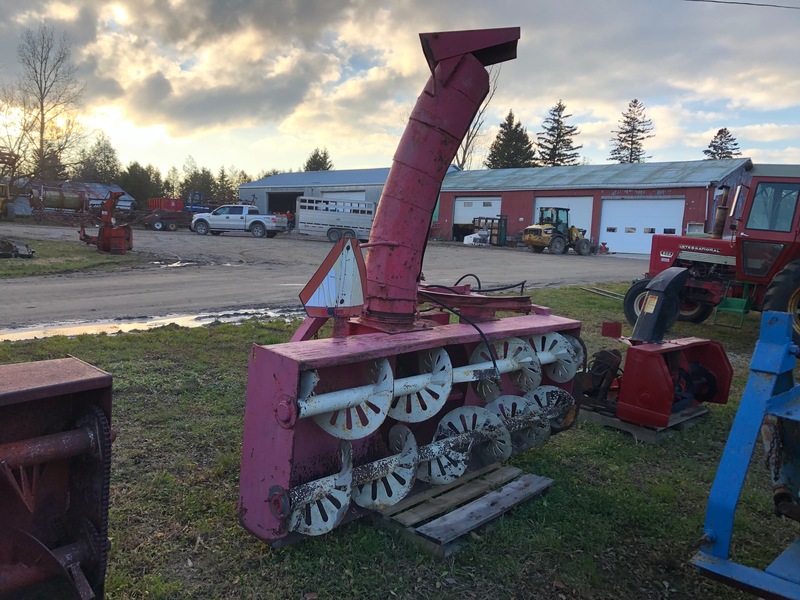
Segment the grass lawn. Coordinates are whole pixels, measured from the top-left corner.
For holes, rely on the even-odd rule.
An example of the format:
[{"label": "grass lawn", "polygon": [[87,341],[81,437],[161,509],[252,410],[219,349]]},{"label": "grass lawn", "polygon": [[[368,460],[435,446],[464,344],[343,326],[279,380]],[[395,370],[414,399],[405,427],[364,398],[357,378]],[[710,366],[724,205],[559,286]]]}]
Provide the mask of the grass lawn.
[{"label": "grass lawn", "polygon": [[[396,536],[358,521],[292,547],[273,549],[250,536],[237,522],[238,476],[248,353],[251,343],[268,344],[286,341],[298,323],[258,322],[187,329],[173,327],[116,336],[85,336],[0,344],[0,363],[59,358],[71,354],[114,374],[114,427],[117,431],[112,470],[110,524],[112,543],[106,590],[109,598],[491,598],[589,599],[746,598],[751,597],[698,576],[687,563],[701,534],[707,497],[748,372],[749,359],[758,332],[759,314],[752,314],[741,329],[677,324],[675,335],[717,338],[726,345],[736,372],[729,405],[717,406],[694,426],[657,446],[638,444],[625,434],[584,423],[550,440],[543,448],[512,457],[512,465],[556,480],[549,495],[523,504],[491,529],[473,535],[463,550],[445,561],[436,560]],[[734,559],[761,569],[797,535],[797,525],[774,518],[763,452],[759,450],[742,496],[734,539]],[[622,319],[621,302],[571,288],[533,290],[534,302],[584,322],[584,338],[591,352],[620,345],[599,336],[601,321]],[[623,283],[607,289],[625,291]]]},{"label": "grass lawn", "polygon": [[[130,253],[120,256],[98,251],[95,246],[90,246],[79,240],[76,232],[76,242],[42,241],[38,240],[27,243],[35,252],[35,257],[28,259],[0,259],[0,279],[7,278],[61,274],[90,271],[109,271],[148,265],[154,258],[148,254]],[[14,241],[23,241],[6,238]]]}]

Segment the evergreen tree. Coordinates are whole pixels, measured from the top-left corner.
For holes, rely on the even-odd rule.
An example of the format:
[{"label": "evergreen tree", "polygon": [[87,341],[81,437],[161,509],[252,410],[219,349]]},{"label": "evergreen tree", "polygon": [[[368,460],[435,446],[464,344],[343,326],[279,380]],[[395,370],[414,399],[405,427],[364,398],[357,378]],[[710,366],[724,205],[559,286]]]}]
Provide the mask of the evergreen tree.
[{"label": "evergreen tree", "polygon": [[152,165],[142,166],[138,161],[131,162],[120,174],[118,182],[120,186],[124,190],[136,200],[138,208],[143,209],[147,207],[147,198],[162,197],[164,192],[160,171]]},{"label": "evergreen tree", "polygon": [[726,127],[718,130],[716,134],[707,147],[703,152],[708,159],[729,159],[735,156],[742,156],[736,139],[732,135]]},{"label": "evergreen tree", "polygon": [[176,167],[172,166],[168,171],[164,185],[164,190],[168,197],[172,198],[176,198],[180,196],[181,177]]},{"label": "evergreen tree", "polygon": [[315,148],[305,163],[303,169],[305,171],[327,171],[333,169],[333,164],[331,161],[327,148],[320,150],[319,148]]},{"label": "evergreen tree", "polygon": [[644,111],[644,105],[637,98],[629,103],[627,111],[623,114],[617,130],[613,130],[612,147],[609,159],[621,163],[640,163],[650,156],[645,156],[644,145],[644,140],[654,137],[652,133],[653,125],[650,119],[646,118]]},{"label": "evergreen tree", "polygon": [[89,148],[83,148],[79,153],[77,164],[72,174],[73,179],[84,182],[109,183],[117,183],[122,168],[116,150],[112,145],[109,139],[104,133],[100,133],[94,144]]},{"label": "evergreen tree", "polygon": [[518,168],[533,167],[537,166],[535,160],[535,152],[531,140],[519,121],[515,121],[513,110],[510,110],[504,122],[500,124],[500,130],[492,144],[485,162],[485,166],[490,169]]},{"label": "evergreen tree", "polygon": [[557,104],[550,109],[548,117],[543,121],[543,131],[537,135],[537,141],[540,164],[544,166],[561,166],[578,164],[578,151],[582,146],[573,146],[573,137],[580,133],[576,126],[566,125],[565,120],[572,116],[571,114],[564,114],[565,106],[560,99]]},{"label": "evergreen tree", "polygon": [[238,192],[237,188],[225,167],[221,166],[216,179],[215,191],[214,196],[220,201],[224,203],[232,203],[238,201]]}]

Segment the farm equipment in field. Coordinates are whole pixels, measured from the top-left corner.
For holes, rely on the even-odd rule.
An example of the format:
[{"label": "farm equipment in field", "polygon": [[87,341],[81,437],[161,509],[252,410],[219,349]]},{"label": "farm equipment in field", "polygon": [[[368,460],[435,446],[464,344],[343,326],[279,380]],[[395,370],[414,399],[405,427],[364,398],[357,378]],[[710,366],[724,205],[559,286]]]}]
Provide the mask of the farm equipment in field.
[{"label": "farm equipment in field", "polygon": [[[715,321],[720,312],[738,316],[740,325],[749,310],[785,311],[795,315],[794,342],[800,343],[800,215],[797,207],[800,196],[800,181],[787,175],[780,165],[755,166],[748,174],[750,183],[738,187],[732,202],[728,205],[728,190],[724,189],[717,209],[712,234],[697,236],[653,235],[648,273],[628,290],[624,302],[626,318],[632,326],[643,305],[648,281],[667,268],[679,267],[688,268],[691,274],[682,291],[678,320],[698,323],[704,321],[716,310]],[[725,240],[725,222],[730,223],[730,238]]]},{"label": "farm equipment in field", "polygon": [[76,598],[82,600],[102,597],[109,545],[107,531],[112,433],[110,428],[112,379],[110,375],[74,358],[0,366],[0,511],[3,516],[0,526],[0,598]]},{"label": "farm equipment in field", "polygon": [[586,256],[591,253],[591,241],[585,237],[586,230],[578,228],[570,224],[569,208],[547,207],[540,207],[539,212],[539,218],[537,223],[526,228],[523,233],[523,240],[534,253],[541,253],[547,248],[551,254],[563,254],[571,248],[579,255]]},{"label": "farm equipment in field", "polygon": [[[240,481],[239,518],[246,530],[276,546],[304,536],[320,535],[367,512],[391,506],[423,487],[447,484],[478,465],[507,459],[514,452],[539,446],[574,423],[578,408],[569,390],[584,356],[578,321],[551,315],[549,309],[532,305],[528,296],[492,297],[473,293],[468,285],[448,287],[419,284],[426,237],[444,174],[490,85],[485,66],[515,58],[519,28],[505,29],[421,34],[421,43],[432,74],[416,104],[396,152],[367,243],[360,246],[357,239],[341,238],[300,296],[309,316],[289,343],[252,347],[249,364]],[[332,316],[333,337],[311,339]],[[496,318],[498,311],[511,311],[520,316]],[[452,313],[459,315],[459,323],[450,323]]]},{"label": "farm equipment in field", "polygon": [[691,409],[703,403],[727,403],[733,372],[724,349],[719,342],[692,337],[664,341],[664,334],[674,320],[681,290],[690,273],[685,269],[674,267],[664,271],[649,282],[643,308],[630,338],[619,338],[628,346],[626,354],[624,371],[620,368],[622,357],[619,351],[602,350],[593,356],[586,372],[579,375],[579,400],[584,409],[610,415],[628,423],[654,428],[666,428],[692,414]]},{"label": "farm equipment in field", "polygon": [[79,239],[89,245],[95,245],[99,251],[123,256],[128,251],[132,250],[132,230],[129,224],[117,224],[114,214],[115,208],[123,192],[110,192],[108,197],[103,203],[101,211],[101,222],[97,236],[87,235],[83,222],[81,222],[79,233]]},{"label": "farm equipment in field", "polygon": [[701,574],[756,594],[761,598],[792,600],[800,599],[800,539],[794,540],[764,571],[734,562],[730,557],[735,513],[760,430],[767,457],[767,466],[770,472],[775,512],[777,516],[800,523],[800,386],[794,381],[793,370],[800,350],[792,342],[794,315],[776,312],[763,312],[760,337],[752,356],[751,372],[710,492],[700,550],[691,560]]}]

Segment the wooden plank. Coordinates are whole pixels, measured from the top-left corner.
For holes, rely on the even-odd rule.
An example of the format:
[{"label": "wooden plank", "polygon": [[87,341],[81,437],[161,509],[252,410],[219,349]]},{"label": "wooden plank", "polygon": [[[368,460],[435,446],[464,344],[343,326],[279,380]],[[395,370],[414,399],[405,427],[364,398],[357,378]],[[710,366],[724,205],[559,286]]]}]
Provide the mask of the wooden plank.
[{"label": "wooden plank", "polygon": [[672,427],[684,423],[684,422],[706,414],[710,411],[706,406],[700,405],[696,406],[692,406],[672,415],[669,420],[669,426]]},{"label": "wooden plank", "polygon": [[380,511],[383,516],[391,516],[423,502],[431,498],[447,492],[452,489],[461,485],[466,482],[481,476],[500,467],[500,463],[494,463],[474,471],[467,473],[452,483],[433,487],[412,496],[408,496],[396,504]]},{"label": "wooden plank", "polygon": [[579,418],[585,421],[620,430],[629,433],[638,441],[649,443],[657,443],[691,425],[693,420],[707,413],[709,408],[699,405],[684,410],[671,416],[668,427],[649,427],[623,421],[616,417],[589,410],[585,408],[580,411]]},{"label": "wooden plank", "polygon": [[495,519],[512,508],[530,497],[542,494],[554,484],[553,480],[548,478],[530,474],[526,474],[503,487],[465,505],[427,524],[417,528],[417,532],[442,544],[446,544],[475,529]]},{"label": "wooden plank", "polygon": [[411,526],[448,511],[483,494],[488,490],[503,484],[520,475],[522,471],[513,467],[505,467],[485,474],[482,478],[469,481],[444,494],[434,497],[403,512],[394,514],[392,518],[401,524],[407,526]]}]

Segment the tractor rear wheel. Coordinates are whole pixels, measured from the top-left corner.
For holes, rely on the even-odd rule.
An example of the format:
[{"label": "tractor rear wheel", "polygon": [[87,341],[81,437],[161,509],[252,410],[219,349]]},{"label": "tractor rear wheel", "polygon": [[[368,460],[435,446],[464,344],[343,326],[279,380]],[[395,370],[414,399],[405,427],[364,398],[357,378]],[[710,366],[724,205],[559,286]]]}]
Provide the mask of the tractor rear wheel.
[{"label": "tractor rear wheel", "polygon": [[767,288],[764,298],[763,310],[787,312],[793,315],[793,340],[794,344],[800,344],[800,261],[794,261],[786,265],[773,279]]},{"label": "tractor rear wheel", "polygon": [[691,300],[684,300],[681,304],[680,311],[678,317],[678,321],[687,322],[698,324],[706,320],[712,313],[714,308],[712,305]]},{"label": "tractor rear wheel", "polygon": [[[636,322],[644,307],[648,295],[647,288],[652,279],[645,279],[634,282],[626,293],[623,302],[623,308],[627,321],[634,327]],[[677,302],[666,302],[662,310],[662,318],[667,320],[666,328],[669,329],[678,319],[680,312]]]},{"label": "tractor rear wheel", "polygon": [[549,245],[550,253],[556,255],[563,254],[566,250],[566,243],[564,238],[560,236],[555,236],[551,241]]}]

